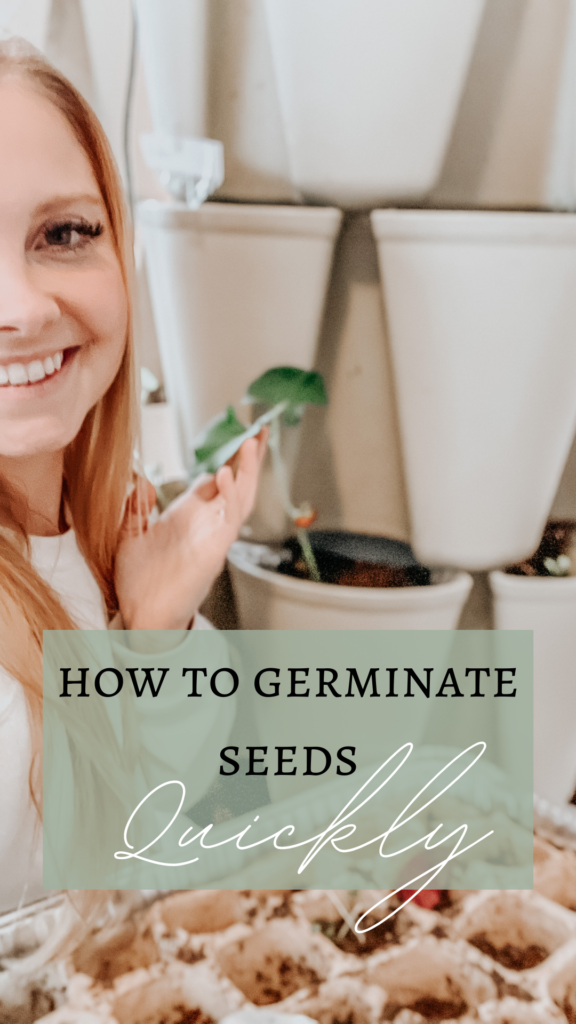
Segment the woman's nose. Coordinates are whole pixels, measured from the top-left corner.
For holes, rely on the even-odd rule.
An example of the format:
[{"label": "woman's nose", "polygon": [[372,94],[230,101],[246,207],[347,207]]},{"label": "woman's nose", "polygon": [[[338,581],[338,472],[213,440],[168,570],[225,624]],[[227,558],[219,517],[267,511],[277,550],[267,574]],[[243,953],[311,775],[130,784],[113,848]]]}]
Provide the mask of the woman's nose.
[{"label": "woman's nose", "polygon": [[56,322],[60,316],[60,308],[54,296],[47,290],[42,269],[28,264],[24,258],[13,255],[0,253],[0,334],[5,344],[9,337],[14,340],[34,340],[48,327]]}]

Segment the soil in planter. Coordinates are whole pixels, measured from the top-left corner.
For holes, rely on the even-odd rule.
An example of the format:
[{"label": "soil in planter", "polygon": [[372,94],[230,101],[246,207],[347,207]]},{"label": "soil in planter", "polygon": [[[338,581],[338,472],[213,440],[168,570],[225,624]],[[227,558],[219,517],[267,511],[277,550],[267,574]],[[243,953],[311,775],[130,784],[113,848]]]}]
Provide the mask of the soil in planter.
[{"label": "soil in planter", "polygon": [[545,960],[549,954],[545,948],[535,944],[519,947],[509,943],[499,948],[495,947],[484,932],[471,938],[470,943],[506,968],[517,971],[526,970],[537,966]]},{"label": "soil in planter", "polygon": [[[524,576],[541,576],[548,577],[555,574],[549,570],[546,564],[547,560],[557,561],[559,556],[568,556],[576,529],[576,522],[571,520],[550,520],[547,524],[539,547],[531,557],[506,568],[506,573]],[[572,565],[569,570],[569,574],[573,574],[576,570],[576,565]]]},{"label": "soil in planter", "polygon": [[173,1012],[167,1017],[162,1017],[157,1024],[216,1024],[212,1017],[207,1016],[199,1009],[186,1009],[185,1006],[180,1005],[173,1007]]},{"label": "soil in planter", "polygon": [[301,988],[318,986],[321,980],[316,971],[305,963],[304,957],[300,957],[298,961],[289,956],[283,956],[279,963],[274,963],[271,957],[265,956],[260,968],[256,971],[255,978],[256,985],[251,993],[251,999],[256,1005],[261,1006],[272,1004],[280,1001]]},{"label": "soil in planter", "polygon": [[430,996],[424,996],[407,1005],[393,1002],[386,1006],[384,1016],[384,1021],[393,1021],[401,1009],[409,1009],[419,1014],[427,1021],[441,1022],[449,1018],[450,1020],[461,1017],[468,1010],[468,1006],[463,1000],[456,998],[452,1000],[443,1000]]},{"label": "soil in planter", "polygon": [[[365,535],[332,531],[315,531],[308,533],[322,582],[347,586],[377,588],[391,588],[428,585],[432,582],[430,570],[417,562],[409,545],[399,541]],[[296,537],[291,537],[285,543],[280,554],[281,560],[275,570],[279,573],[302,579],[310,579],[299,541]]]},{"label": "soil in planter", "polygon": [[8,1007],[0,1002],[0,1024],[31,1024],[55,1010],[57,1005],[53,994],[35,985],[30,989],[26,1006],[12,1006]]},{"label": "soil in planter", "polygon": [[529,1003],[535,1001],[535,997],[530,993],[519,986],[509,982],[505,981],[497,971],[492,971],[490,975],[496,986],[497,990],[497,999],[502,1000],[509,996],[521,1001]]},{"label": "soil in planter", "polygon": [[[341,936],[343,921],[332,922],[320,921],[316,922],[316,928],[344,952],[362,957],[367,956],[378,950],[382,950],[394,945],[398,945],[412,926],[400,914],[370,930],[363,933],[364,942],[360,942],[358,935],[351,928]],[[369,928],[378,919],[370,916],[364,923],[364,927]],[[396,904],[390,903],[391,908]]]}]

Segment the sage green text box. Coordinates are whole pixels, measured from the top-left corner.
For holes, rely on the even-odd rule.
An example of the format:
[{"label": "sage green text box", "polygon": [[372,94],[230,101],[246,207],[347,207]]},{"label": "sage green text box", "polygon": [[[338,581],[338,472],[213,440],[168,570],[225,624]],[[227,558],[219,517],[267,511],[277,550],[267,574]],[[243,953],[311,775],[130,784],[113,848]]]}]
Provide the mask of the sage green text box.
[{"label": "sage green text box", "polygon": [[44,886],[51,889],[152,888],[530,888],[532,884],[532,636],[531,632],[433,631],[191,631],[187,633],[79,631],[44,632]]}]

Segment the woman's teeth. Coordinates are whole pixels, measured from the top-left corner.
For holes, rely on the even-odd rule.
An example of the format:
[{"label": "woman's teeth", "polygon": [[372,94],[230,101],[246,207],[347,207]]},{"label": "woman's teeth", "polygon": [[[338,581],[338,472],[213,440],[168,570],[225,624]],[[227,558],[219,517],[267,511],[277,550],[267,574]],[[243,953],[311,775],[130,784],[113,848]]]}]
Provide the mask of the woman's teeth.
[{"label": "woman's teeth", "polygon": [[6,366],[0,365],[0,386],[7,385],[24,385],[38,382],[60,370],[63,362],[63,350],[41,360],[34,360],[26,364],[20,363],[13,363]]}]

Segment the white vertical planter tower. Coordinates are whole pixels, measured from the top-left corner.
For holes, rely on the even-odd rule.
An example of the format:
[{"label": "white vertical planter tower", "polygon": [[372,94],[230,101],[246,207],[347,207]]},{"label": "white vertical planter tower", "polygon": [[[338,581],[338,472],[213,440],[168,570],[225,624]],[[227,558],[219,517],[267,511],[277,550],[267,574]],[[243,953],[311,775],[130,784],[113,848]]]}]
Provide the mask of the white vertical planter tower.
[{"label": "white vertical planter tower", "polygon": [[497,629],[534,630],[534,787],[537,794],[556,804],[570,801],[576,787],[576,578],[530,578],[493,572],[490,578],[494,597],[495,625]]},{"label": "white vertical planter tower", "polygon": [[183,438],[188,449],[205,423],[231,403],[239,403],[251,381],[274,365],[290,364],[309,369],[313,364],[335,241],[342,216],[339,210],[209,203],[194,211],[180,205],[147,201],[140,206],[140,222],[143,230],[152,302],[167,392],[178,413]]},{"label": "white vertical planter tower", "polygon": [[480,570],[518,560],[536,550],[576,428],[576,215],[417,211],[373,212],[373,229],[377,240],[393,361],[415,554],[425,564],[447,564]]},{"label": "white vertical planter tower", "polygon": [[483,0],[332,0],[265,0],[267,15],[293,183],[305,197],[350,207],[379,205],[390,200],[420,197],[430,190],[440,172],[483,9]]}]

